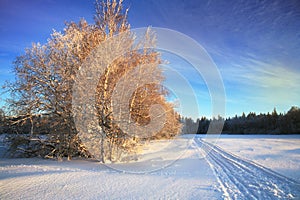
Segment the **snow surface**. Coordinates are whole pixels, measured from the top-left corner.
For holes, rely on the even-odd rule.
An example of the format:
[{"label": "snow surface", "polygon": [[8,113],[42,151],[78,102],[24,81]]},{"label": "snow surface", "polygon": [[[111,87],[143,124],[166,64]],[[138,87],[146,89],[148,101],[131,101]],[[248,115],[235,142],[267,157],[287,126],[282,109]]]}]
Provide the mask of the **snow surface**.
[{"label": "snow surface", "polygon": [[234,154],[246,159],[253,161],[284,175],[294,179],[300,183],[300,135],[247,135],[243,136],[237,135],[223,135],[218,139],[217,144],[218,146]]},{"label": "snow surface", "polygon": [[300,136],[222,136],[216,144],[214,139],[209,139],[202,136],[185,135],[173,141],[164,141],[152,142],[147,145],[137,161],[120,164],[101,164],[93,160],[77,160],[60,162],[36,158],[32,159],[0,159],[0,199],[300,199],[299,175],[300,165],[299,151],[300,147]]}]

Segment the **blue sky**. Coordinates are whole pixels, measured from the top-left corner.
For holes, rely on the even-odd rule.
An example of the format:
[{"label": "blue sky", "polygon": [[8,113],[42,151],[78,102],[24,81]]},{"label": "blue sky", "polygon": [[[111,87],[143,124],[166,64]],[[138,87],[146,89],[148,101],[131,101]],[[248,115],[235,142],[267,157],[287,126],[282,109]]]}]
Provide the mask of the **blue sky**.
[{"label": "blue sky", "polygon": [[[272,111],[275,106],[279,112],[287,111],[292,105],[299,106],[300,98],[299,88],[300,84],[300,2],[296,0],[243,1],[239,0],[229,1],[211,0],[207,1],[191,0],[124,0],[125,7],[129,7],[129,21],[133,29],[148,26],[170,28],[190,36],[205,48],[216,64],[222,76],[226,92],[226,112],[227,116],[253,111],[258,113]],[[0,85],[6,80],[15,78],[11,72],[13,60],[17,55],[21,55],[26,47],[30,47],[32,42],[38,42],[45,43],[53,29],[62,30],[64,26],[64,21],[77,21],[83,17],[92,23],[93,11],[93,0],[43,0],[0,0]],[[200,115],[210,115],[209,98],[198,99],[200,103]],[[202,85],[201,78],[191,81],[198,92],[210,96]],[[194,117],[194,113],[189,114]]]}]

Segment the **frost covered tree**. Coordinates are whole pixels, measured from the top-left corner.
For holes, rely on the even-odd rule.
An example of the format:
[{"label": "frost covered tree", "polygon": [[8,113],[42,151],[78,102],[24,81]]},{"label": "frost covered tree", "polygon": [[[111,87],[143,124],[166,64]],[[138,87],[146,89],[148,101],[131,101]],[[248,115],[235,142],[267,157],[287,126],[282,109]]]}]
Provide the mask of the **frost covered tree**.
[{"label": "frost covered tree", "polygon": [[195,122],[192,118],[188,117],[186,117],[182,119],[184,126],[183,124],[182,132],[185,134],[196,134],[199,128],[199,120],[198,120]]},{"label": "frost covered tree", "polygon": [[[159,53],[154,50],[155,44],[155,35],[150,30],[146,32],[142,43],[134,44],[134,36],[130,31],[130,26],[127,20],[128,10],[123,10],[122,1],[108,0],[102,2],[96,1],[95,5],[96,11],[94,18],[94,24],[89,24],[82,18],[79,23],[72,22],[68,23],[62,32],[54,31],[46,44],[33,44],[31,48],[26,49],[25,54],[18,57],[14,63],[15,81],[7,86],[10,90],[12,97],[9,101],[11,112],[18,116],[22,116],[21,120],[35,119],[35,115],[41,114],[48,117],[48,123],[51,124],[47,141],[39,140],[40,156],[57,158],[79,156],[91,156],[78,137],[76,127],[74,123],[72,109],[72,90],[77,72],[84,61],[95,48],[115,35],[128,32],[128,53],[116,59],[105,69],[105,73],[100,77],[97,89],[97,99],[96,103],[99,125],[105,135],[101,142],[101,161],[109,160],[114,161],[119,160],[122,152],[134,151],[137,144],[143,141],[137,137],[128,137],[117,124],[112,113],[112,93],[116,84],[124,74],[142,64],[150,64],[151,68],[146,70],[152,70],[156,72],[155,83],[143,85],[136,89],[129,102],[131,118],[141,126],[150,122],[149,113],[150,105],[154,103],[162,105],[166,111],[166,123],[162,130],[149,139],[169,138],[179,133],[180,129],[179,117],[171,104],[166,101],[167,92],[160,84],[163,80],[162,71],[158,68],[161,62]],[[31,141],[35,131],[32,125],[32,131],[27,140]]]}]

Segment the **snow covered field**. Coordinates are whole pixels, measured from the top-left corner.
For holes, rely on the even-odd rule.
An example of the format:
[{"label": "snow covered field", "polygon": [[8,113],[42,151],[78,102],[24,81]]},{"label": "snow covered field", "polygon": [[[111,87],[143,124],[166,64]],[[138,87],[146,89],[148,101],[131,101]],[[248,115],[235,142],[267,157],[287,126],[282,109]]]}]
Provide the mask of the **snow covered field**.
[{"label": "snow covered field", "polygon": [[227,151],[246,159],[253,161],[273,170],[279,173],[294,179],[300,182],[300,135],[248,135],[244,136],[236,135],[222,135],[222,137],[218,140],[217,145]]},{"label": "snow covered field", "polygon": [[216,144],[214,139],[206,139],[202,136],[185,135],[173,141],[164,141],[154,142],[145,147],[143,155],[135,162],[120,164],[108,164],[104,165],[92,160],[77,160],[61,162],[41,159],[0,159],[0,199],[300,199],[300,136],[222,136]]}]

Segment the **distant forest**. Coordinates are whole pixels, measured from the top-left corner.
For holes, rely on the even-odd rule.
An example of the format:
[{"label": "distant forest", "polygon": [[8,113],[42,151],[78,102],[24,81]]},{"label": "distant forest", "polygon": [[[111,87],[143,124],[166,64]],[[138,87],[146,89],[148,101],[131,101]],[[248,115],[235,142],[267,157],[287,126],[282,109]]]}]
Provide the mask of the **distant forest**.
[{"label": "distant forest", "polygon": [[[278,114],[275,108],[271,113],[263,114],[257,114],[251,111],[247,116],[244,112],[241,116],[236,116],[232,118],[223,119],[222,117],[212,119],[208,119],[204,117],[195,121],[192,118],[182,117],[180,119],[183,125],[182,132],[184,134],[206,134],[210,123],[214,120],[225,121],[222,133],[225,134],[300,134],[300,108],[293,106],[288,112],[284,114],[280,113]],[[9,117],[4,115],[4,111],[3,113],[0,109],[0,133],[14,134],[12,133],[30,134],[32,131],[36,134],[49,134],[53,128],[53,124],[55,120],[52,115],[40,115],[36,116],[35,115],[31,122],[30,119],[22,120],[25,116],[15,117]]]},{"label": "distant forest", "polygon": [[184,125],[182,132],[188,134],[206,134],[210,123],[214,120],[225,121],[223,129],[222,134],[300,134],[300,109],[294,105],[288,112],[284,114],[280,113],[278,114],[275,108],[272,113],[262,114],[258,114],[251,112],[248,114],[243,113],[242,116],[237,116],[230,118],[224,119],[220,117],[217,119],[208,119],[204,117],[195,121],[190,118],[181,118],[181,120]]}]

